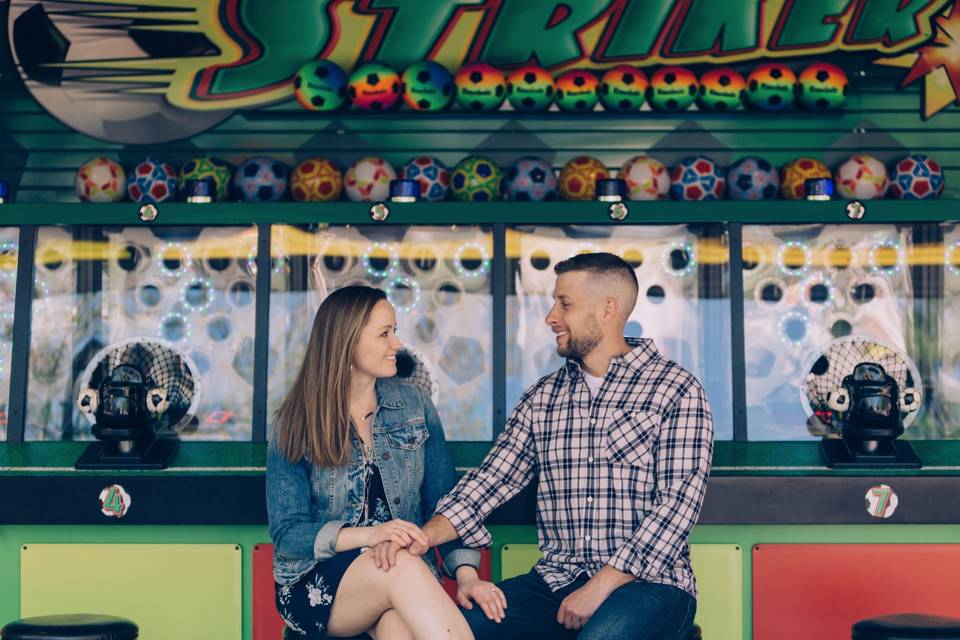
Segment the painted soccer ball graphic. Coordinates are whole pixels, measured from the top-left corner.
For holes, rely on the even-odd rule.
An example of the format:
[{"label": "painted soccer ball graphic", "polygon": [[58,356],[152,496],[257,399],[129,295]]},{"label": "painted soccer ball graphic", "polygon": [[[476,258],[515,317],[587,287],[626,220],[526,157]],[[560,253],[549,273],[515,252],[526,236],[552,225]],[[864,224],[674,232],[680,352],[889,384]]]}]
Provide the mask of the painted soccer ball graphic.
[{"label": "painted soccer ball graphic", "polygon": [[886,168],[882,162],[873,156],[858,153],[839,166],[834,177],[836,189],[843,198],[850,199],[872,199],[881,198],[885,195],[889,185],[889,181]]},{"label": "painted soccer ball graphic", "polygon": [[344,182],[345,190],[348,198],[353,201],[372,202],[385,201],[389,196],[389,184],[391,180],[396,179],[396,172],[390,164],[381,158],[371,157],[365,157],[354,162],[348,169],[345,175]]},{"label": "painted soccer ball graphic", "polygon": [[208,178],[212,179],[215,185],[217,202],[228,200],[231,175],[230,169],[226,162],[218,158],[210,156],[205,156],[192,159],[181,167],[179,185],[181,193],[185,191],[187,182]]},{"label": "painted soccer ball graphic", "polygon": [[172,201],[176,199],[178,182],[177,173],[173,166],[163,161],[148,157],[133,168],[128,177],[127,192],[128,197],[133,201],[141,204],[150,202],[155,203]]},{"label": "painted soccer ball graphic", "polygon": [[599,87],[599,98],[605,109],[612,111],[636,111],[643,105],[649,83],[645,74],[640,70],[628,65],[619,65],[606,71],[602,76]]},{"label": "painted soccer ball graphic", "polygon": [[701,108],[712,111],[729,111],[741,108],[746,98],[746,82],[742,75],[733,69],[726,67],[722,67],[709,70],[700,77],[699,90],[697,102]]},{"label": "painted soccer ball graphic", "polygon": [[845,103],[848,89],[848,79],[843,70],[833,64],[825,63],[814,63],[802,70],[798,79],[799,86],[798,95],[799,102],[805,107],[817,110],[833,110],[842,108]]},{"label": "painted soccer ball graphic", "polygon": [[598,92],[599,82],[597,78],[592,72],[583,69],[566,71],[555,79],[556,95],[556,103],[562,111],[576,111],[583,112],[593,110],[598,101]]},{"label": "painted soccer ball graphic", "polygon": [[520,111],[540,111],[548,108],[554,96],[555,89],[553,77],[550,73],[541,67],[532,64],[528,64],[520,67],[511,72],[507,78],[507,99],[514,109]]},{"label": "painted soccer ball graphic", "polygon": [[648,93],[648,100],[654,109],[665,111],[681,111],[687,109],[695,101],[698,91],[698,83],[695,75],[687,69],[675,66],[667,66],[657,70],[651,78]]},{"label": "painted soccer ball graphic", "polygon": [[300,68],[294,78],[294,95],[300,105],[306,109],[316,111],[331,111],[337,109],[347,100],[347,74],[335,63],[328,60],[315,60],[307,63]]},{"label": "painted soccer ball graphic", "polygon": [[678,200],[716,200],[722,198],[725,192],[726,185],[725,174],[716,164],[713,160],[704,156],[694,156],[682,160],[673,167],[671,174],[671,195]]},{"label": "painted soccer ball graphic", "polygon": [[576,200],[581,201],[594,199],[596,194],[596,180],[609,178],[610,174],[606,167],[597,159],[591,156],[582,155],[572,159],[565,164],[561,171],[559,179],[559,188],[562,198],[569,200]]},{"label": "painted soccer ball graphic", "polygon": [[349,76],[348,91],[351,100],[354,107],[361,110],[376,111],[381,111],[389,109],[395,105],[400,97],[400,78],[396,71],[384,64],[377,62],[369,62],[355,69]]},{"label": "painted soccer ball graphic", "polygon": [[75,175],[75,192],[81,201],[97,203],[117,202],[123,199],[126,185],[126,178],[124,170],[117,162],[105,157],[98,157],[87,161],[79,168]]},{"label": "painted soccer ball graphic", "polygon": [[781,185],[781,194],[783,198],[791,200],[800,200],[805,198],[805,183],[806,179],[823,178],[833,178],[828,166],[816,159],[807,157],[800,157],[792,160],[783,167]]},{"label": "painted soccer ball graphic", "polygon": [[294,201],[325,202],[338,200],[342,191],[342,175],[336,165],[326,158],[318,157],[308,159],[300,163],[291,174],[290,183],[290,191]]},{"label": "painted soccer ball graphic", "polygon": [[433,61],[422,61],[410,65],[402,74],[402,90],[404,102],[412,109],[420,111],[439,111],[446,107],[453,98],[455,91],[452,74],[442,65]]},{"label": "painted soccer ball graphic", "polygon": [[268,157],[255,157],[247,160],[238,168],[234,176],[233,185],[236,196],[241,200],[247,202],[273,202],[282,200],[286,192],[289,172],[285,165]]},{"label": "painted soccer ball graphic", "polygon": [[747,79],[747,96],[750,104],[759,109],[772,111],[788,109],[793,105],[796,91],[797,78],[793,71],[788,67],[780,63],[766,63],[758,66],[750,73]]},{"label": "painted soccer ball graphic", "polygon": [[630,200],[662,200],[667,198],[670,190],[671,180],[667,167],[659,161],[649,156],[641,155],[628,159],[621,168],[618,177],[624,180],[627,185],[627,195]]},{"label": "painted soccer ball graphic", "polygon": [[902,159],[893,166],[890,173],[890,192],[893,197],[900,199],[936,199],[942,194],[945,184],[942,168],[935,160],[924,155],[912,154]]},{"label": "painted soccer ball graphic", "polygon": [[501,187],[502,173],[493,161],[483,156],[467,156],[456,165],[451,173],[450,181],[452,193],[455,199],[462,201],[484,202],[496,200],[499,196]]},{"label": "painted soccer ball graphic", "polygon": [[439,159],[429,156],[419,156],[414,158],[401,167],[399,173],[401,179],[414,180],[420,184],[420,197],[424,200],[433,202],[444,200],[448,194],[450,178],[448,169]]},{"label": "painted soccer ball graphic", "polygon": [[746,157],[737,161],[728,167],[727,174],[727,190],[729,198],[735,200],[767,200],[776,199],[780,186],[780,180],[777,168],[763,158],[755,157]]},{"label": "painted soccer ball graphic", "polygon": [[543,159],[533,156],[521,158],[505,171],[503,185],[504,199],[516,201],[542,201],[555,198],[558,182],[551,165]]},{"label": "painted soccer ball graphic", "polygon": [[498,109],[506,96],[506,78],[501,71],[490,65],[483,63],[474,63],[463,66],[455,76],[456,94],[458,104],[465,109],[476,111],[492,111]]}]

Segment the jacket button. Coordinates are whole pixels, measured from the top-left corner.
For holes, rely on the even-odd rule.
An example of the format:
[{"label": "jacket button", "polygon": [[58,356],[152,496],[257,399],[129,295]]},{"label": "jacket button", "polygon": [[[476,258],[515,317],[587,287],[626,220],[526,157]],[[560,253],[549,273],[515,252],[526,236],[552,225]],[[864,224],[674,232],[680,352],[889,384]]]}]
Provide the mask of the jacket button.
[{"label": "jacket button", "polygon": [[395,504],[399,504],[400,502],[400,501],[399,497],[395,497],[393,500],[394,505]]},{"label": "jacket button", "polygon": [[390,460],[391,458],[390,454],[389,452],[385,452],[382,456],[382,459],[385,460]]}]

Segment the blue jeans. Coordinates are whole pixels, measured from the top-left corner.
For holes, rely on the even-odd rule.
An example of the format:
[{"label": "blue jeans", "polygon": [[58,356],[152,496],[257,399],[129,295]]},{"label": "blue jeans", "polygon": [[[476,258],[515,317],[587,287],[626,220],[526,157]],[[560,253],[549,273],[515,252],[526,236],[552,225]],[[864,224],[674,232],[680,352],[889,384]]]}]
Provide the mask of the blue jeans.
[{"label": "blue jeans", "polygon": [[477,640],[564,640],[577,638],[581,640],[682,640],[692,625],[696,608],[696,600],[684,591],[671,586],[634,581],[620,587],[607,598],[579,632],[565,629],[556,619],[559,607],[564,598],[584,585],[589,579],[582,574],[574,583],[553,592],[534,569],[530,573],[506,580],[498,584],[506,597],[508,606],[504,620],[498,624],[488,619],[477,604],[470,610],[462,610]]}]

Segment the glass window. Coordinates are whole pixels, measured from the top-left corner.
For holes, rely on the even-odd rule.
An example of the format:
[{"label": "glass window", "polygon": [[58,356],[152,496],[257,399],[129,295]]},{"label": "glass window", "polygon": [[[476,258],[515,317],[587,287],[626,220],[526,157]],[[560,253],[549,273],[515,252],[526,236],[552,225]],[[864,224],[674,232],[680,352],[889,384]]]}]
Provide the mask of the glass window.
[{"label": "glass window", "polygon": [[13,340],[13,324],[15,304],[15,294],[18,260],[19,229],[15,227],[2,227],[0,231],[0,440],[5,439],[7,434],[8,403],[11,374],[11,364]]}]

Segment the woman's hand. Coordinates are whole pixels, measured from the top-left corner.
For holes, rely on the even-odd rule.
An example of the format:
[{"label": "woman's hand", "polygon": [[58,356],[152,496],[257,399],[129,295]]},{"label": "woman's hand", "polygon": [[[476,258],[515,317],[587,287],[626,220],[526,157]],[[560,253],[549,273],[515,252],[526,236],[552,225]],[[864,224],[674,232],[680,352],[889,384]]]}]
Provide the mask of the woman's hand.
[{"label": "woman's hand", "polygon": [[415,544],[428,545],[427,536],[419,527],[412,523],[398,519],[394,519],[383,524],[371,527],[365,527],[367,534],[365,546],[374,547],[383,542],[395,542],[399,548],[405,548]]},{"label": "woman's hand", "polygon": [[480,606],[487,618],[499,623],[504,619],[507,602],[504,593],[493,583],[477,578],[469,578],[465,579],[458,579],[458,586],[456,598],[457,602],[466,609],[472,609],[473,605],[471,601],[475,602]]},{"label": "woman's hand", "polygon": [[396,564],[396,558],[397,554],[401,549],[397,543],[392,541],[385,541],[374,546],[371,550],[376,568],[382,569],[385,573]]}]

